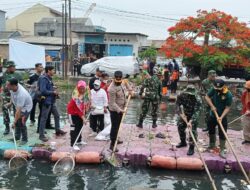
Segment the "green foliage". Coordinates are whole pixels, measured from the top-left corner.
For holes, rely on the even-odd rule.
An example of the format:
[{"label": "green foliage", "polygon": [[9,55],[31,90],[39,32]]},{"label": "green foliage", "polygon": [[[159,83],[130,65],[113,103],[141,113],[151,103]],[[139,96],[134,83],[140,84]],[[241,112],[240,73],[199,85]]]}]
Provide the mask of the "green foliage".
[{"label": "green foliage", "polygon": [[156,48],[152,46],[142,52],[139,53],[139,58],[143,59],[148,58],[152,59],[150,58],[156,58],[158,52]]},{"label": "green foliage", "polygon": [[230,55],[226,54],[222,52],[218,52],[212,55],[200,55],[198,59],[201,64],[201,67],[208,70],[212,69],[216,70],[221,71],[223,70],[224,64],[233,59],[234,58]]}]

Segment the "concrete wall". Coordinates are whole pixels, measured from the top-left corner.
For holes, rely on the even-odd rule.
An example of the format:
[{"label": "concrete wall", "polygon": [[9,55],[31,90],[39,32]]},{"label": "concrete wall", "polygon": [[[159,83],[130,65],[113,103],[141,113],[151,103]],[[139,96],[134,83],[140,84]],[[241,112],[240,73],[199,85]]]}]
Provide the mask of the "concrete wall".
[{"label": "concrete wall", "polygon": [[[62,37],[62,23],[56,23],[58,22],[53,23],[52,22],[48,23],[35,23],[34,32],[35,30],[34,35],[37,36],[41,36],[41,34],[45,34],[45,36],[51,37],[53,35],[55,37]],[[94,26],[85,26],[85,24],[74,24],[73,22],[72,27],[72,31],[90,32],[94,32]],[[69,32],[69,24],[68,27],[68,31],[66,32]],[[55,31],[53,32],[51,34],[51,31]]]},{"label": "concrete wall", "polygon": [[119,45],[132,45],[133,47],[133,55],[137,57],[138,55],[139,47],[141,47],[146,41],[147,37],[136,35],[122,35],[106,34],[105,36],[104,43],[108,45],[108,49],[107,52],[109,52],[109,49],[110,45],[116,44]]},{"label": "concrete wall", "polygon": [[9,58],[9,45],[7,44],[0,44],[0,53],[2,58],[7,59]]},{"label": "concrete wall", "polygon": [[49,8],[44,6],[40,4],[38,4],[30,8],[18,15],[6,21],[6,29],[9,31],[15,31],[17,30],[22,32],[27,35],[34,35],[34,24],[35,22],[39,22],[42,18],[47,17],[54,17],[59,16],[51,12]]},{"label": "concrete wall", "polygon": [[5,31],[6,27],[6,23],[5,12],[0,11],[0,31]]}]

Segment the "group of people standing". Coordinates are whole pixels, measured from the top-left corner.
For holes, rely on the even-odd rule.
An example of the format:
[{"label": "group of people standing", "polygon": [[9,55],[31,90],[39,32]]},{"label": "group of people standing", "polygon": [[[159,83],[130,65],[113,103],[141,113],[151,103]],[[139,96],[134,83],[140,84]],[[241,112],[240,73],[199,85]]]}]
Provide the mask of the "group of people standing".
[{"label": "group of people standing", "polygon": [[[208,149],[213,150],[216,146],[216,127],[221,123],[225,131],[227,131],[228,125],[227,116],[233,101],[233,96],[229,89],[226,85],[224,80],[216,76],[216,71],[210,70],[208,73],[208,77],[202,81],[200,91],[193,85],[189,85],[177,96],[176,105],[176,112],[178,115],[177,123],[180,142],[176,147],[178,148],[187,147],[186,127],[190,128],[196,140],[197,140],[197,128],[199,124],[200,113],[202,108],[205,107],[205,115],[206,127],[203,131],[208,131],[209,137],[209,144]],[[142,104],[141,112],[137,126],[138,128],[143,128],[143,122],[151,104],[152,126],[153,128],[157,127],[156,120],[157,122],[157,116],[158,106],[161,101],[162,96],[161,92],[162,84],[161,86],[162,74],[156,65],[153,69],[153,75],[151,76],[147,71],[143,71],[144,78],[140,93],[139,93],[144,100]],[[243,110],[242,112],[245,116],[243,122],[244,127],[243,130],[244,140],[241,144],[246,144],[250,143],[250,129],[249,125],[250,107],[250,81],[247,81],[245,85],[245,91],[243,92],[242,99]],[[220,156],[225,159],[225,149],[226,139],[220,127],[218,127],[219,137]],[[194,142],[190,135],[189,140],[189,147],[187,155],[194,155]]]},{"label": "group of people standing", "polygon": [[[45,73],[43,73],[43,68],[42,64],[38,63],[35,66],[35,73],[30,76],[28,81],[25,84],[20,74],[16,72],[15,68],[15,64],[13,61],[9,61],[5,64],[7,68],[3,75],[2,80],[3,105],[2,106],[4,122],[5,128],[4,135],[8,135],[10,131],[10,110],[12,106],[14,114],[13,128],[15,128],[15,134],[16,140],[20,140],[20,144],[26,144],[28,141],[28,137],[26,123],[27,119],[30,117],[31,124],[35,124],[35,113],[37,104],[39,104],[39,109],[40,109],[37,126],[37,131],[39,134],[39,139],[44,142],[48,141],[48,139],[45,135],[46,133],[45,129],[46,125],[50,125],[50,119],[49,115],[53,114],[55,121],[55,132],[56,136],[64,135],[67,133],[60,129],[60,117],[55,103],[56,99],[59,95],[55,88],[53,83],[52,78],[54,74],[54,66],[47,66],[45,69]],[[25,85],[28,90],[24,87]]]},{"label": "group of people standing", "polygon": [[[53,84],[54,66],[45,66],[45,71],[43,74],[43,66],[39,63],[35,65],[35,73],[30,76],[26,85],[29,90],[29,92],[23,87],[24,83],[21,76],[15,70],[15,64],[11,61],[7,61],[7,69],[3,76],[2,85],[3,113],[5,128],[4,134],[7,135],[10,131],[10,108],[13,107],[14,115],[13,127],[15,128],[15,135],[17,140],[21,140],[21,144],[27,143],[28,139],[26,123],[29,116],[31,123],[35,124],[35,117],[36,105],[39,105],[39,113],[37,127],[37,131],[39,134],[39,139],[44,142],[48,141],[45,130],[46,126],[50,125],[50,114],[54,115],[55,125],[55,135],[59,136],[67,134],[60,127],[60,115],[56,105],[56,100],[60,97],[55,85]],[[87,119],[86,114],[89,110],[90,128],[93,130],[91,135],[95,135],[104,129],[104,114],[110,112],[111,123],[110,140],[110,149],[113,150],[116,140],[119,144],[123,143],[121,139],[117,139],[117,135],[123,114],[127,111],[125,109],[127,98],[127,91],[131,96],[133,92],[128,82],[124,80],[122,71],[115,71],[113,79],[109,80],[108,74],[102,71],[97,68],[95,76],[91,78],[88,84],[82,80],[78,81],[71,98],[67,105],[67,112],[69,116],[70,126],[71,145],[72,147],[84,124],[86,124]],[[226,132],[228,125],[227,118],[232,102],[232,94],[226,85],[224,80],[217,78],[214,70],[208,71],[208,78],[202,81],[202,87],[200,93],[194,85],[189,85],[177,96],[176,105],[176,111],[179,117],[177,122],[180,141],[176,148],[187,147],[186,127],[190,128],[197,140],[197,130],[202,104],[205,105],[205,112],[206,128],[202,131],[208,131],[209,137],[209,149],[214,149],[216,146],[216,127],[221,123]],[[143,101],[137,127],[143,129],[143,122],[151,105],[152,124],[152,128],[157,128],[157,115],[159,104],[162,98],[162,79],[163,73],[156,65],[151,74],[147,71],[143,71],[143,82],[139,94]],[[245,90],[242,96],[243,114],[245,115],[243,123],[244,127],[243,131],[244,137],[242,144],[250,144],[250,130],[249,126],[250,106],[250,80],[245,83]],[[219,126],[220,156],[225,159],[225,148],[226,138]],[[187,155],[194,155],[194,143],[192,138],[189,138],[189,147]],[[80,136],[77,142],[79,144],[86,144]]]},{"label": "group of people standing", "polygon": [[[110,150],[113,150],[116,139],[119,144],[124,143],[119,139],[117,139],[117,135],[118,131],[121,121],[123,113],[125,113],[125,107],[127,99],[126,96],[126,92],[132,93],[132,90],[127,82],[123,80],[123,75],[122,71],[114,71],[114,77],[112,80],[108,80],[109,77],[107,73],[100,71],[97,67],[96,71],[96,75],[90,79],[88,87],[85,81],[79,81],[77,85],[77,92],[75,96],[72,96],[72,98],[68,104],[67,109],[69,116],[71,119],[71,146],[73,146],[77,136],[86,120],[85,113],[89,110],[86,110],[87,106],[84,97],[86,91],[90,90],[90,103],[89,107],[90,111],[89,115],[90,123],[90,127],[92,130],[91,136],[95,135],[104,129],[104,114],[110,111],[111,124],[110,139],[111,141],[110,146]],[[80,136],[77,143],[82,145],[87,143],[82,141]],[[117,147],[114,151],[118,151]]]}]

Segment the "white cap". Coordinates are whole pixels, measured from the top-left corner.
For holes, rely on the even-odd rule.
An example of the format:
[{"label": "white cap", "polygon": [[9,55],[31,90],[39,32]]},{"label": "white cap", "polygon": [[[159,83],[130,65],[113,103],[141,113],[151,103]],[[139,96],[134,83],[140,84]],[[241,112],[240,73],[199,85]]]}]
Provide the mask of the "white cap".
[{"label": "white cap", "polygon": [[94,85],[99,86],[101,85],[101,81],[99,80],[95,80],[94,83]]}]

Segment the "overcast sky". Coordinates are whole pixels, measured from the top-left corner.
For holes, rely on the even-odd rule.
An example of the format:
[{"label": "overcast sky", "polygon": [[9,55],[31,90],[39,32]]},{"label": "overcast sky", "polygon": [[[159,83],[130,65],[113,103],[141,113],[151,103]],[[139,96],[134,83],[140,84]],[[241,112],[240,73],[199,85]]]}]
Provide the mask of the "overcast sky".
[{"label": "overcast sky", "polygon": [[[167,28],[175,24],[176,20],[188,16],[194,16],[199,9],[210,10],[214,8],[218,10],[224,11],[238,17],[240,21],[249,22],[250,20],[250,0],[171,0],[107,0],[72,0],[72,15],[76,17],[83,16],[86,10],[87,10],[91,3],[95,2],[97,5],[90,15],[90,17],[95,25],[100,25],[106,28],[110,32],[137,32],[147,34],[150,39],[165,39],[167,36]],[[61,9],[62,0],[0,0],[0,9],[6,11],[9,18],[14,16],[26,9],[39,2],[45,5],[60,11]]]}]

